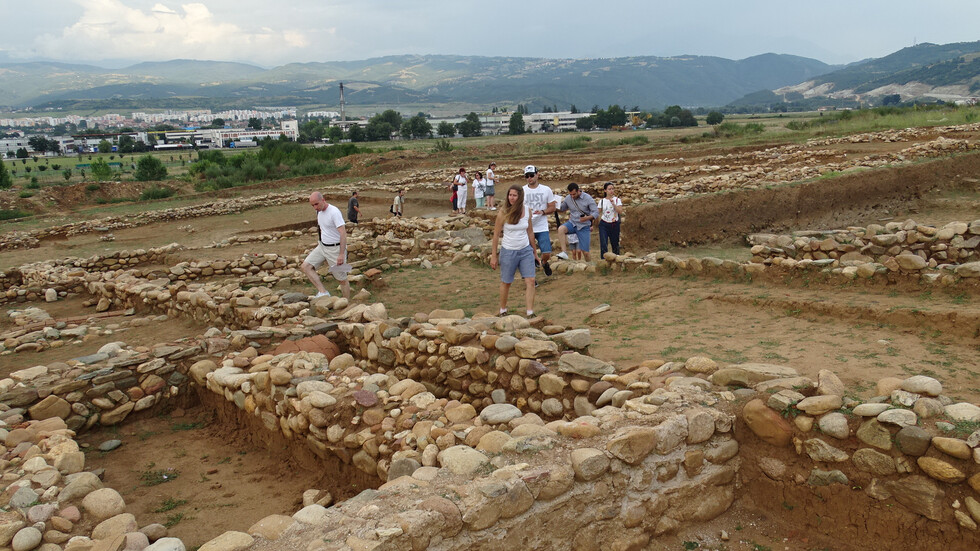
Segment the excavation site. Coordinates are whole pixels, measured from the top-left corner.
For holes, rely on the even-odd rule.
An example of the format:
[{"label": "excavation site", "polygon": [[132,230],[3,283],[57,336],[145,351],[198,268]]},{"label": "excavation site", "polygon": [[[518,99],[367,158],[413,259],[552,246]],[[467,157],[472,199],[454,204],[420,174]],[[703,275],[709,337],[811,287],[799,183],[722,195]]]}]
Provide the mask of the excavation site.
[{"label": "excavation site", "polygon": [[[975,550],[980,541],[980,123],[818,137],[804,142],[657,142],[563,151],[500,143],[439,153],[411,149],[359,154],[345,174],[280,180],[100,211],[86,208],[85,184],[44,188],[51,215],[0,226],[0,490],[0,549],[56,551],[420,550]],[[468,207],[465,214],[450,214],[448,180],[459,166],[485,167],[492,159],[498,168],[498,202],[512,184],[524,185],[523,166],[536,165],[541,183],[563,194],[572,181],[596,199],[612,181],[624,205],[621,254],[600,252],[595,230],[590,260],[550,258],[551,276],[538,271],[534,315],[524,316],[524,283],[514,282],[508,312],[497,313],[501,271],[490,268],[496,211]],[[347,224],[350,299],[325,268],[320,271],[330,296],[319,296],[300,266],[319,238],[309,195],[316,190],[342,210],[354,190],[360,192],[360,224]],[[138,182],[105,183],[97,193],[129,197]],[[407,190],[403,218],[388,209],[399,189]],[[0,191],[4,209],[28,200]]]}]

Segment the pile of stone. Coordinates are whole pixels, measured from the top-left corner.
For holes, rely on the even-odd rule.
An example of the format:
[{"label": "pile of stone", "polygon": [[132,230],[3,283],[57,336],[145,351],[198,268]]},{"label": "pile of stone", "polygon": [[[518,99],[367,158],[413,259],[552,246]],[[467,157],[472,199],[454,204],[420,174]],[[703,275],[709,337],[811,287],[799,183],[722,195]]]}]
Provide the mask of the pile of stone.
[{"label": "pile of stone", "polygon": [[[877,396],[866,401],[847,396],[846,387],[834,373],[828,370],[821,371],[816,381],[773,370],[778,378],[761,381],[759,374],[768,367],[755,364],[720,370],[711,376],[716,383],[752,387],[752,392],[767,392],[772,394],[748,401],[740,417],[756,436],[774,447],[794,447],[796,454],[813,462],[809,472],[795,475],[797,483],[815,486],[838,484],[862,487],[867,495],[878,500],[893,499],[910,510],[934,521],[955,521],[964,528],[975,531],[980,520],[980,503],[967,492],[964,502],[954,501],[951,506],[944,497],[960,484],[980,493],[980,429],[965,433],[957,432],[960,426],[980,427],[980,407],[971,403],[957,402],[943,394],[942,384],[935,378],[919,375],[904,379],[888,378],[877,381]],[[770,479],[787,481],[793,478],[792,470],[778,458],[767,457],[760,460],[760,468]]]},{"label": "pile of stone", "polygon": [[790,235],[752,234],[746,238],[752,247],[753,263],[786,264],[786,260],[832,260],[827,267],[850,267],[869,273],[880,270],[912,272],[939,267],[949,268],[962,277],[980,277],[980,220],[969,222],[951,222],[940,228],[916,223],[913,219],[902,222],[890,222],[884,225],[872,224],[865,228],[851,227],[845,230],[796,232]]},{"label": "pile of stone", "polygon": [[[523,413],[510,403],[491,404],[478,411],[472,404],[436,398],[427,387],[408,378],[393,383],[391,373],[364,376],[351,366],[330,377],[340,385],[304,377],[289,400],[297,410],[291,420],[277,422],[267,410],[260,413],[269,430],[291,432],[304,424],[295,420],[310,411],[309,422],[319,418],[318,409],[336,408],[353,398],[358,432],[342,431],[341,424],[312,429],[324,433],[332,453],[353,456],[349,460],[362,469],[375,465],[372,452],[392,458],[377,462],[388,483],[329,508],[309,504],[292,516],[273,515],[240,532],[226,532],[201,548],[218,548],[230,542],[252,547],[273,539],[277,548],[304,548],[310,541],[332,542],[334,549],[422,549],[440,543],[448,548],[467,548],[503,532],[533,548],[547,548],[554,532],[539,529],[544,521],[562,526],[563,537],[578,548],[594,549],[599,541],[616,548],[643,548],[655,537],[679,530],[685,524],[713,519],[733,503],[739,444],[732,437],[733,417],[719,410],[719,397],[675,377],[676,382],[618,405],[608,403],[573,421],[555,420],[547,423],[537,414]],[[252,358],[261,362],[231,374],[225,366],[206,375],[209,387],[224,391],[215,379],[242,386],[234,394],[244,394],[243,388],[269,385],[270,391],[290,396],[292,387],[273,391],[275,377],[284,384],[292,374],[252,369],[273,358]],[[236,398],[249,408],[249,396]],[[321,447],[306,436],[312,450]],[[389,433],[398,438],[377,442]],[[366,416],[374,425],[364,426]],[[292,358],[306,362],[314,358]]]},{"label": "pile of stone", "polygon": [[146,410],[176,397],[186,389],[187,377],[176,370],[175,364],[178,360],[201,353],[201,347],[195,344],[160,345],[141,350],[128,347],[122,341],[103,345],[97,353],[15,371],[7,378],[0,380],[0,403],[7,408],[25,408],[30,418],[37,420],[56,418],[64,420],[70,430],[79,431],[99,424],[106,426],[120,423],[130,414]]},{"label": "pile of stone", "polygon": [[937,134],[945,134],[961,132],[974,132],[980,129],[980,124],[974,123],[970,124],[932,127],[916,127],[850,135],[836,138],[824,138],[806,141],[808,146],[816,146],[853,143],[889,142],[906,142]]},{"label": "pile of stone", "polygon": [[145,549],[153,542],[162,542],[158,548],[180,541],[166,538],[166,528],[158,523],[140,527],[134,515],[126,512],[126,502],[116,490],[105,488],[98,474],[84,470],[85,456],[74,439],[74,434],[60,417],[54,416],[43,420],[24,421],[22,409],[15,408],[0,412],[0,467],[3,489],[0,499],[4,508],[0,514],[0,546],[16,551],[76,549]]},{"label": "pile of stone", "polygon": [[7,313],[18,327],[0,334],[0,355],[15,352],[35,352],[88,342],[97,338],[123,333],[132,328],[145,326],[155,321],[165,321],[165,319],[146,317],[128,317],[123,320],[99,325],[97,317],[84,321],[73,321],[55,320],[42,309],[32,307],[21,310],[12,310]]}]

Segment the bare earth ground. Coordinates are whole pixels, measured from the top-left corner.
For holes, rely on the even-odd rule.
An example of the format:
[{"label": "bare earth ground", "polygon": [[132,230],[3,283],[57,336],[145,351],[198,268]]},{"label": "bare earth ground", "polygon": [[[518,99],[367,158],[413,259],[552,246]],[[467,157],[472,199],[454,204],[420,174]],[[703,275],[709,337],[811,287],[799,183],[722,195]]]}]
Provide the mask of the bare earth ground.
[{"label": "bare earth ground", "polygon": [[[540,276],[535,310],[553,322],[573,327],[589,326],[595,340],[591,353],[625,368],[651,358],[680,359],[704,354],[723,364],[760,362],[790,365],[811,378],[823,368],[840,375],[856,398],[871,397],[877,378],[923,373],[941,379],[949,396],[972,401],[980,400],[980,375],[976,368],[980,352],[980,296],[930,287],[920,289],[761,281],[738,283],[702,278],[613,273]],[[169,416],[141,418],[117,429],[86,433],[81,440],[93,446],[113,437],[125,441],[122,447],[106,454],[89,452],[90,465],[106,467],[106,483],[120,491],[141,521],[171,523],[171,532],[192,547],[228,529],[243,530],[265,514],[295,512],[304,489],[333,487],[341,499],[345,473],[310,470],[292,463],[289,452],[277,444],[262,446],[245,438],[232,419],[217,419],[204,404]],[[44,242],[39,249],[4,251],[0,268],[47,258],[86,256],[110,250],[144,248],[175,242],[198,247],[239,234],[262,233],[313,218],[309,205],[301,204],[257,209],[233,216],[190,219],[114,231],[115,241],[101,242],[97,233]],[[769,490],[749,488],[728,513],[706,525],[660,542],[667,549],[690,549],[686,542],[700,542],[701,548],[750,549],[789,549],[852,548],[832,541],[833,528],[799,524],[800,505]],[[369,289],[396,317],[439,308],[463,308],[467,314],[496,311],[500,276],[486,266],[468,263],[387,272]],[[842,219],[839,227],[910,218],[927,225],[980,218],[980,195],[975,184],[932,193],[871,211],[874,219]],[[146,346],[204,332],[205,328],[183,320],[166,320],[101,336],[79,346],[0,357],[0,373],[87,354],[116,339]],[[615,162],[668,155],[686,158],[678,164],[697,166],[701,156],[731,153],[736,150],[709,146],[681,155],[674,144],[660,151],[620,148],[594,153],[562,153],[523,159],[497,157],[497,164]],[[304,238],[181,253],[188,260],[205,255],[230,259],[249,253],[302,254],[311,244]],[[406,212],[409,216],[447,214],[449,193],[410,190]],[[417,169],[458,165],[466,158],[395,160],[369,175],[376,179],[402,176]],[[740,238],[732,237],[674,253],[744,259],[749,255]],[[61,320],[95,312],[82,306],[83,297],[37,305]],[[385,216],[390,193],[366,189],[362,194],[362,217]],[[836,146],[842,154],[863,155],[900,150],[909,144],[871,143]],[[162,469],[177,469],[179,477],[157,485],[143,486],[140,475]],[[513,312],[523,309],[523,293],[519,284],[513,287],[509,304]],[[125,317],[101,319],[96,324],[110,329]],[[651,242],[630,252],[642,254],[661,245]],[[612,308],[594,317],[589,312],[603,302]],[[311,183],[307,189],[329,188],[327,181]],[[717,540],[722,529],[732,538],[727,543]],[[331,200],[345,211],[343,197]],[[294,290],[310,291],[309,285],[294,285]],[[0,329],[10,327],[4,316]]]}]

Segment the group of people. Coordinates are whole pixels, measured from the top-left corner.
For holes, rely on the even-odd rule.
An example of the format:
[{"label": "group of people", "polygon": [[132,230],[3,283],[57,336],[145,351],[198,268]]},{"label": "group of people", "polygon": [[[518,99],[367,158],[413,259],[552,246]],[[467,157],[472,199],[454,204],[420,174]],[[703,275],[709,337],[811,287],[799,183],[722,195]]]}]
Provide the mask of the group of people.
[{"label": "group of people", "polygon": [[[476,208],[482,209],[497,210],[495,202],[495,190],[496,176],[494,172],[496,166],[496,162],[490,162],[485,174],[478,170],[472,182],[473,194]],[[449,184],[452,192],[450,200],[453,214],[466,214],[469,181],[465,167],[461,167]]]},{"label": "group of people", "polygon": [[[524,168],[525,186],[512,185],[508,190],[506,199],[496,218],[491,247],[491,268],[501,270],[499,315],[508,313],[507,304],[510,287],[519,271],[525,282],[526,316],[533,316],[537,265],[549,276],[553,273],[549,263],[552,247],[549,229],[549,215],[555,212],[561,251],[556,257],[569,260],[568,251],[585,260],[589,260],[592,227],[598,222],[601,252],[604,256],[610,241],[615,254],[619,254],[619,228],[623,207],[612,182],[605,183],[604,196],[598,204],[574,182],[567,185],[568,195],[559,201],[550,187],[539,185],[537,168],[532,164]],[[557,211],[569,212],[569,220],[562,225],[557,218]]]},{"label": "group of people", "polygon": [[[618,256],[621,217],[624,208],[612,181],[604,184],[604,196],[598,203],[575,183],[568,184],[566,197],[558,198],[552,189],[539,183],[537,167],[528,164],[524,169],[525,185],[513,185],[508,188],[506,198],[497,215],[492,238],[490,262],[492,270],[500,269],[501,284],[500,289],[499,314],[506,315],[509,291],[518,271],[525,282],[526,316],[533,317],[537,267],[541,267],[548,277],[553,273],[550,263],[552,247],[549,225],[550,215],[555,214],[560,249],[557,258],[568,259],[571,250],[573,257],[589,261],[592,228],[598,226],[601,255],[605,255],[608,245]],[[308,201],[315,210],[318,229],[318,243],[302,263],[301,268],[317,290],[315,297],[330,296],[316,270],[324,263],[339,282],[344,298],[350,298],[350,287],[347,281],[351,266],[346,262],[347,238],[345,222],[338,208],[328,203],[320,192],[313,192]],[[478,208],[497,210],[493,200],[495,193],[495,163],[491,162],[485,176],[478,171],[474,187]],[[453,213],[465,213],[467,180],[465,168],[460,168],[453,185]],[[348,202],[348,220],[356,225],[360,212],[358,194],[355,190]],[[389,211],[395,216],[402,216],[405,190],[400,188]],[[560,224],[558,211],[570,213],[568,221]]]}]

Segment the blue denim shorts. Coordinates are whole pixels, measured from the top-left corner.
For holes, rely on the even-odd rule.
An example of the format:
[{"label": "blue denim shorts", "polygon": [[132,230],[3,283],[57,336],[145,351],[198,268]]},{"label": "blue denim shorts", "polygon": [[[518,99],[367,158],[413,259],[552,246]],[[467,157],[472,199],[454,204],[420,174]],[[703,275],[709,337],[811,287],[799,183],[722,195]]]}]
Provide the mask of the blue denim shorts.
[{"label": "blue denim shorts", "polygon": [[523,279],[535,279],[535,274],[534,253],[530,245],[520,250],[510,250],[501,248],[499,254],[499,265],[501,273],[501,282],[509,284],[513,283],[517,271],[519,270]]},{"label": "blue denim shorts", "polygon": [[568,233],[575,233],[578,237],[579,241],[578,245],[578,249],[584,252],[590,252],[591,225],[588,225],[580,229],[576,229],[573,223],[569,221],[563,224],[566,228]]},{"label": "blue denim shorts", "polygon": [[537,242],[539,250],[542,254],[545,253],[552,253],[552,247],[550,237],[549,231],[547,231],[533,233]]}]

